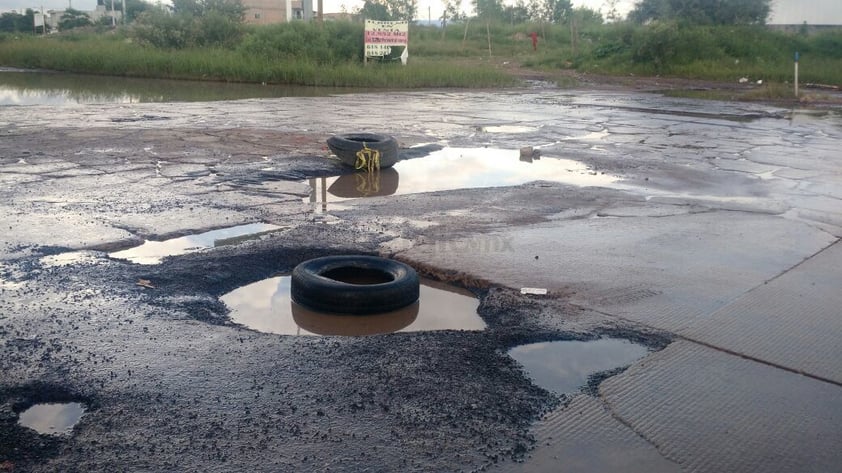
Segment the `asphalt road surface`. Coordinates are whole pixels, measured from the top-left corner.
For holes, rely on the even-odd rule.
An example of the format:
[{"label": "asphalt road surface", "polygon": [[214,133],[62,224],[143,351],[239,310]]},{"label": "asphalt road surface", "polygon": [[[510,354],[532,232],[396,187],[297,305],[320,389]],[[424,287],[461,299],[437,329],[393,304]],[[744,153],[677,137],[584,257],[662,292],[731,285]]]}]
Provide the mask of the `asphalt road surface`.
[{"label": "asphalt road surface", "polygon": [[[323,471],[830,472],[842,466],[842,272],[842,165],[842,114],[834,110],[786,110],[770,106],[686,100],[632,92],[533,88],[485,92],[444,91],[199,103],[1,107],[0,121],[0,471]],[[477,296],[485,329],[403,332],[362,337],[277,335],[234,324],[220,297],[239,287],[286,273],[309,257],[353,253],[378,254],[408,262],[427,277],[467,289]],[[528,343],[603,338],[628,340],[646,348],[648,355],[628,365],[596,373],[578,391],[553,393],[539,386],[507,350]],[[396,136],[405,161],[379,175],[355,175],[330,158],[324,142],[332,133],[376,131]],[[149,240],[161,240],[257,222],[272,224],[274,230],[144,265],[109,255]],[[47,403],[78,403],[85,412],[66,434],[40,434],[20,422],[29,407]],[[521,288],[546,289],[546,294],[522,294]]]}]

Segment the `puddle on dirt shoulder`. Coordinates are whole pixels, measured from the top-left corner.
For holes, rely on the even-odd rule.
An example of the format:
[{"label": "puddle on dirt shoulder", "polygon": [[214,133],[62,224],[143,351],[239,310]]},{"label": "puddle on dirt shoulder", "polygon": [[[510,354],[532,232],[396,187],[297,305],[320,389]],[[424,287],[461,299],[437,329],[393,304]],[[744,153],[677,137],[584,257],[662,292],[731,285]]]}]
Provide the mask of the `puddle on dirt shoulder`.
[{"label": "puddle on dirt shoulder", "polygon": [[577,392],[586,385],[591,375],[627,366],[646,356],[650,352],[647,347],[622,339],[602,338],[597,340],[583,341],[557,341],[536,343],[518,346],[511,349],[508,354],[522,365],[535,384],[549,391],[560,394]]},{"label": "puddle on dirt shoulder", "polygon": [[110,258],[128,260],[138,264],[144,264],[148,265],[160,263],[164,257],[180,255],[205,249],[221,246],[235,244],[251,239],[255,239],[267,233],[277,231],[283,228],[275,225],[263,223],[254,223],[209,231],[203,233],[176,238],[163,241],[147,241],[141,245],[125,250],[109,253]]},{"label": "puddle on dirt shoulder", "polygon": [[244,286],[222,296],[221,300],[229,307],[231,321],[257,331],[286,335],[331,335],[360,336],[386,333],[443,330],[484,330],[487,326],[477,313],[478,300],[471,292],[422,278],[419,302],[397,311],[367,316],[329,314],[312,311],[293,302],[290,297],[291,277],[279,276],[260,281]]},{"label": "puddle on dirt shoulder", "polygon": [[557,182],[585,187],[592,186],[610,186],[618,181],[618,177],[599,173],[588,168],[583,162],[553,157],[541,157],[539,153],[523,156],[519,149],[469,148],[443,148],[423,157],[401,160],[391,168],[371,173],[356,172],[336,177],[311,179],[309,183],[312,189],[311,194],[305,201],[311,204],[337,202],[355,198],[422,193],[463,189],[514,186],[538,180]]},{"label": "puddle on dirt shoulder", "polygon": [[69,435],[74,427],[80,420],[85,412],[85,408],[81,403],[75,402],[69,403],[48,403],[36,404],[30,407],[21,413],[18,420],[19,425],[32,429],[41,434],[48,435]]}]

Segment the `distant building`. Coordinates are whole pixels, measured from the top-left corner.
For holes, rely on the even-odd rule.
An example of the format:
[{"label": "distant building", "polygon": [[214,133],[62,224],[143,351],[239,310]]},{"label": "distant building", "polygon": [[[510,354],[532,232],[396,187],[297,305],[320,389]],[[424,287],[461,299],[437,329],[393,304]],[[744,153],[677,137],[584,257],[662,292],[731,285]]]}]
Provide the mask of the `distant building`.
[{"label": "distant building", "polygon": [[121,7],[122,0],[114,0],[115,11],[110,10],[110,0],[97,0],[97,5],[95,11],[84,11],[90,18],[93,23],[98,23],[102,18],[107,17],[113,18],[113,24],[119,24],[122,20],[122,11],[115,9]]},{"label": "distant building", "polygon": [[313,0],[243,0],[242,3],[246,10],[244,20],[246,23],[259,25],[283,23],[288,21],[301,20],[307,21],[315,17],[315,13],[313,10]]}]

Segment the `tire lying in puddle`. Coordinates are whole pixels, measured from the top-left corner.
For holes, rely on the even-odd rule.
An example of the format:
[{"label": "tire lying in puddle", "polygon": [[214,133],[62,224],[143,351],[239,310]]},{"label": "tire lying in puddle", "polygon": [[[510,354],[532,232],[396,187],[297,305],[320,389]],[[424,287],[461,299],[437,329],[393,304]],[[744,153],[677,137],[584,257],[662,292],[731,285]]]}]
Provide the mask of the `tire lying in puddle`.
[{"label": "tire lying in puddle", "polygon": [[392,137],[384,134],[366,133],[351,133],[332,136],[326,141],[331,150],[345,165],[356,168],[359,167],[357,153],[367,148],[379,152],[379,168],[384,169],[393,166],[398,160],[398,148],[397,141]]},{"label": "tire lying in puddle", "polygon": [[316,311],[358,315],[378,314],[393,311],[415,303],[419,298],[420,282],[416,271],[406,264],[383,258],[371,256],[328,256],[305,261],[294,268],[291,278],[291,299],[301,305]]}]

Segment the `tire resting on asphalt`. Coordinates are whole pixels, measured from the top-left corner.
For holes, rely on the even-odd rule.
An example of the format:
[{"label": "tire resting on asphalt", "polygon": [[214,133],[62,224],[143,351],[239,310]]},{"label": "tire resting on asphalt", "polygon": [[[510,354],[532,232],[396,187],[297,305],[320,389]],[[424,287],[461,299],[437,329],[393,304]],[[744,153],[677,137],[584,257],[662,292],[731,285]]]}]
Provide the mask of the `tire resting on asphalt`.
[{"label": "tire resting on asphalt", "polygon": [[[420,285],[419,278],[415,270],[404,263],[374,256],[328,256],[305,261],[294,268],[291,279],[291,299],[301,305],[317,311],[359,315],[383,313],[396,310],[412,304],[419,299]],[[337,270],[384,273],[393,279],[391,281],[374,284],[353,284],[332,279],[322,275]]]},{"label": "tire resting on asphalt", "polygon": [[327,143],[332,152],[346,165],[353,167],[356,161],[356,153],[363,149],[364,145],[371,149],[379,151],[380,155],[380,168],[383,169],[393,166],[398,160],[398,145],[396,139],[385,134],[367,133],[349,133],[347,134],[335,135],[327,139]]}]

